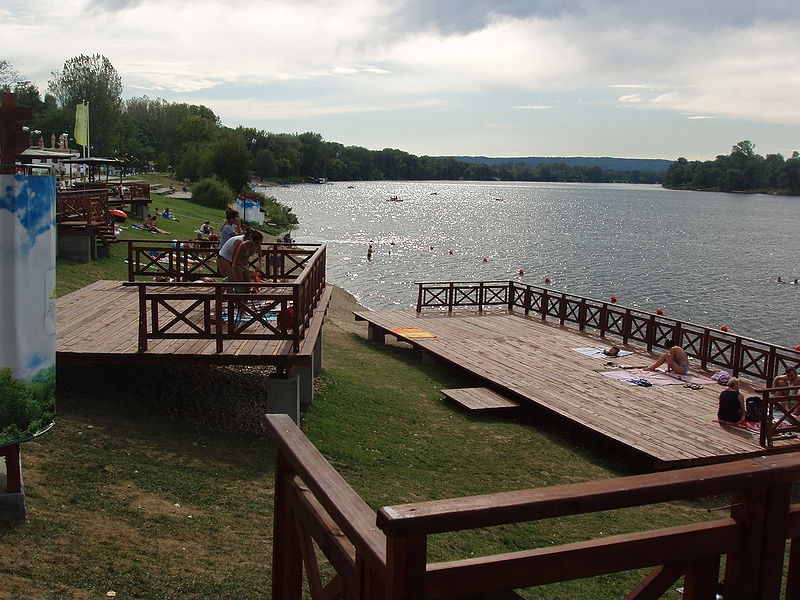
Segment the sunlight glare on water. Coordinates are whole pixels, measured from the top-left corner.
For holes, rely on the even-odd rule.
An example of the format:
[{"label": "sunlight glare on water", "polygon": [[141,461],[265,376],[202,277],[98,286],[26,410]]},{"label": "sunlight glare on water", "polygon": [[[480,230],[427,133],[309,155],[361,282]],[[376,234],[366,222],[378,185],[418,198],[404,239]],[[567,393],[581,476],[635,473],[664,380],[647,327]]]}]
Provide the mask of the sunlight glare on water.
[{"label": "sunlight glare on water", "polygon": [[[328,280],[350,291],[365,306],[372,309],[409,309],[415,306],[418,281],[447,281],[514,280],[539,285],[549,276],[554,289],[599,299],[619,298],[619,303],[651,311],[663,308],[667,316],[712,327],[729,326],[730,332],[792,347],[800,343],[798,312],[800,285],[776,285],[777,275],[789,282],[800,276],[796,225],[800,207],[800,199],[760,195],[678,192],[647,185],[473,182],[346,182],[322,185],[305,184],[263,190],[293,208],[301,224],[293,236],[300,242],[322,242],[328,245]],[[368,263],[366,253],[370,239],[374,248],[373,260]],[[400,202],[388,202],[389,196],[399,196]]]}]

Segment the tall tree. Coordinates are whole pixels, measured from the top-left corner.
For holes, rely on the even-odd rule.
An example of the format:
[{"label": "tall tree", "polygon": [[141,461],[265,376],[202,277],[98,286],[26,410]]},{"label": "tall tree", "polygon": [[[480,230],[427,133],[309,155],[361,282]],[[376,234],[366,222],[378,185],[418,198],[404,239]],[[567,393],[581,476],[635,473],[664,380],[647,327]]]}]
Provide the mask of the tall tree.
[{"label": "tall tree", "polygon": [[83,101],[89,101],[90,129],[90,141],[92,148],[92,154],[105,155],[119,153],[120,149],[117,145],[119,134],[118,129],[122,112],[122,80],[108,58],[99,54],[89,56],[81,55],[67,60],[62,69],[51,73],[53,77],[48,83],[48,89],[55,97],[61,108],[74,111],[74,106]]},{"label": "tall tree", "polygon": [[21,76],[13,67],[9,61],[5,60],[0,60],[0,90],[9,90],[14,85],[21,82]]}]

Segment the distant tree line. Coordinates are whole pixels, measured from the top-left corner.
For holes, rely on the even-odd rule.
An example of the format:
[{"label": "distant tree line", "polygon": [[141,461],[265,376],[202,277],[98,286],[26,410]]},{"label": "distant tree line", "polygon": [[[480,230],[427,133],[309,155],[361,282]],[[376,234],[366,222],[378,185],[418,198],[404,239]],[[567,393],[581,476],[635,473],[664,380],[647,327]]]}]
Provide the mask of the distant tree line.
[{"label": "distant tree line", "polygon": [[478,180],[580,182],[603,183],[609,182],[662,183],[663,172],[637,170],[627,171],[555,162],[532,165],[515,162],[499,163],[463,162],[451,157],[418,156],[396,149],[388,148],[377,151],[325,141],[320,134],[311,132],[296,134],[273,133],[246,127],[229,128],[222,126],[216,114],[205,106],[171,102],[146,96],[121,101],[122,81],[108,59],[101,55],[80,56],[67,60],[62,69],[53,72],[43,99],[35,85],[23,80],[6,61],[0,61],[0,86],[18,93],[18,104],[32,106],[34,115],[31,129],[40,131],[46,142],[54,135],[73,132],[75,103],[89,100],[92,155],[124,157],[136,168],[143,169],[151,165],[158,171],[172,170],[178,178],[194,181],[216,176],[238,191],[254,176],[261,179],[282,181],[303,180],[310,177],[334,180]]},{"label": "distant tree line", "polygon": [[675,189],[685,189],[703,191],[746,192],[763,192],[796,195],[800,195],[800,155],[796,150],[788,160],[780,154],[769,154],[765,157],[755,153],[755,145],[747,139],[734,145],[730,154],[717,156],[714,160],[704,161],[688,161],[682,157],[670,165],[665,176],[664,187]]}]

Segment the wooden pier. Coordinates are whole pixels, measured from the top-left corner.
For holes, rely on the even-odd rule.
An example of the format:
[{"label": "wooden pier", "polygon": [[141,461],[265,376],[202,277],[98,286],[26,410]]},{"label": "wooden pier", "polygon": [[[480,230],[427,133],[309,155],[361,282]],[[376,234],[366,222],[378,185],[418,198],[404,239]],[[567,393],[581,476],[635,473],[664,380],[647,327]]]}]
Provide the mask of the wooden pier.
[{"label": "wooden pier", "polygon": [[[682,384],[641,387],[603,375],[602,370],[615,370],[607,362],[627,366],[644,366],[653,362],[657,355],[641,345],[601,336],[597,331],[543,319],[541,315],[505,308],[488,307],[481,310],[367,311],[355,313],[356,319],[369,322],[369,338],[380,342],[390,335],[480,378],[490,388],[523,405],[537,408],[639,455],[656,468],[698,465],[800,449],[797,438],[777,439],[772,448],[761,448],[757,433],[722,425],[715,422],[719,394],[723,387],[715,383],[706,385],[700,390],[688,388]],[[619,358],[590,358],[573,349],[613,345],[633,353]],[[695,360],[692,369],[693,374],[709,377],[715,370],[702,369],[702,361]],[[745,395],[753,395],[753,386],[745,386]]]}]

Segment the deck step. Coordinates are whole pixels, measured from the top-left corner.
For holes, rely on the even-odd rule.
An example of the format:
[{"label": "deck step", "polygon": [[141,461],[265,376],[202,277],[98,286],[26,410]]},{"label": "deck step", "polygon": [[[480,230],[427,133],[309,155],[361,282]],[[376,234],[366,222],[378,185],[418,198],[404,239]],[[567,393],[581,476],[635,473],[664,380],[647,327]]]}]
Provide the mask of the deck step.
[{"label": "deck step", "polygon": [[519,404],[509,399],[486,387],[479,387],[475,388],[445,389],[440,390],[445,397],[470,411],[476,412],[481,411],[495,411],[500,410],[507,411],[520,408]]}]

